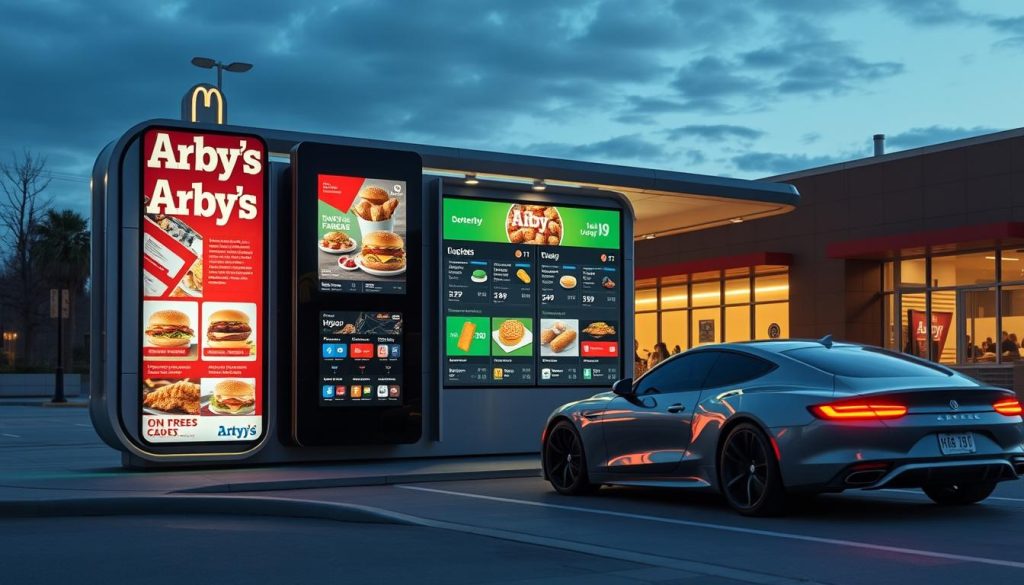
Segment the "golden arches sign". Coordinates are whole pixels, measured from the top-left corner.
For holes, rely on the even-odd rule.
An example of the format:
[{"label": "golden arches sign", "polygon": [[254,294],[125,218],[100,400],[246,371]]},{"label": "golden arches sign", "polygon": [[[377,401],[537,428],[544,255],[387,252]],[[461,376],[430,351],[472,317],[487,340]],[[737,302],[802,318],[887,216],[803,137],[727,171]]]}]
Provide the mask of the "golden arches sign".
[{"label": "golden arches sign", "polygon": [[207,84],[197,84],[186,93],[182,100],[182,111],[181,116],[184,121],[195,123],[225,124],[227,120],[227,99],[218,87]]}]

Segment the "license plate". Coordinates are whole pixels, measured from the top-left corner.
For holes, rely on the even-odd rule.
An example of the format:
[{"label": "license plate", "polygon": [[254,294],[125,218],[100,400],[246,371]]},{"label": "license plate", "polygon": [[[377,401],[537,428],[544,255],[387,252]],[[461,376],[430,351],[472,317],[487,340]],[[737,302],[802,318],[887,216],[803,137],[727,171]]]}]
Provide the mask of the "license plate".
[{"label": "license plate", "polygon": [[940,448],[943,455],[954,455],[975,453],[976,449],[973,433],[968,432],[966,433],[944,433],[938,434],[938,439]]}]

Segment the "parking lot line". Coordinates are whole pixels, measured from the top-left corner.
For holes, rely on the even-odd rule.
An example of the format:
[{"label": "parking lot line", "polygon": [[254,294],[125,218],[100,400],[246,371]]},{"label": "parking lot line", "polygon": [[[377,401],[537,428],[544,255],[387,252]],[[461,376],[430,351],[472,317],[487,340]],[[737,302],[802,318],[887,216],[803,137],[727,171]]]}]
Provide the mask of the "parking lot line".
[{"label": "parking lot line", "polygon": [[866,550],[870,550],[929,558],[960,561],[1018,569],[1024,569],[1024,562],[899,547],[862,542],[813,536],[809,535],[702,522],[582,507],[554,504],[446,490],[408,485],[397,485],[396,488],[474,499],[586,513],[716,530],[760,536]]}]

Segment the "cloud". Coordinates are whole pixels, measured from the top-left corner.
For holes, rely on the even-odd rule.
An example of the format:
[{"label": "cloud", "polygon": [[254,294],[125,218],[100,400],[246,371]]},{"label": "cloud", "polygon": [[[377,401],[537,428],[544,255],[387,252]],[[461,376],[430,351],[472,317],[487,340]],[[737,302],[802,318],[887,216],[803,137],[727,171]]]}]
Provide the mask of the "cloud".
[{"label": "cloud", "polygon": [[776,174],[780,174],[813,168],[844,161],[849,159],[844,157],[823,155],[819,156],[811,156],[804,154],[787,154],[768,152],[750,152],[732,157],[731,161],[737,169],[746,172],[754,172]]},{"label": "cloud", "polygon": [[998,131],[994,128],[979,126],[969,128],[932,125],[934,126],[912,128],[900,133],[886,136],[886,145],[900,149],[908,149],[951,141],[990,133]]},{"label": "cloud", "polygon": [[912,23],[922,25],[943,25],[958,22],[969,22],[978,21],[980,17],[976,14],[965,11],[960,6],[958,0],[882,0],[882,4],[891,12],[902,17]]},{"label": "cloud", "polygon": [[796,33],[780,43],[743,53],[739,57],[740,63],[748,68],[773,75],[772,89],[781,94],[824,94],[839,95],[862,87],[865,82],[871,82],[898,75],[904,71],[903,64],[893,61],[869,61],[856,55],[854,46],[848,42],[832,40],[821,28],[804,22],[797,22],[792,25]]},{"label": "cloud", "polygon": [[524,151],[532,154],[561,157],[580,160],[625,161],[659,161],[667,159],[669,155],[663,146],[645,139],[638,134],[629,134],[615,137],[600,141],[583,144],[573,144],[553,142],[538,143],[527,146]]},{"label": "cloud", "polygon": [[697,138],[712,142],[720,142],[732,139],[738,139],[748,141],[755,140],[763,136],[765,132],[745,126],[725,124],[715,124],[711,125],[699,124],[692,124],[664,130],[662,132],[669,141],[677,141],[684,138]]},{"label": "cloud", "polygon": [[991,28],[997,32],[1010,34],[1010,36],[997,41],[994,45],[998,48],[1006,48],[1015,49],[1024,45],[1024,17],[1014,17],[1012,18],[993,18],[988,20],[987,23]]}]

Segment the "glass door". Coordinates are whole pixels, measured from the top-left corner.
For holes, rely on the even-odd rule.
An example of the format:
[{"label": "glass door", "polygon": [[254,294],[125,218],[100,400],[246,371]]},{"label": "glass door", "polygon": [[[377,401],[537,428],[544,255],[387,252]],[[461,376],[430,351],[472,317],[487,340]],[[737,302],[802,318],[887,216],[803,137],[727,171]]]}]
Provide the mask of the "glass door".
[{"label": "glass door", "polygon": [[996,362],[999,353],[1000,333],[997,329],[995,289],[990,288],[962,289],[957,291],[957,330],[960,337],[954,340],[957,352],[957,362],[963,364]]}]

